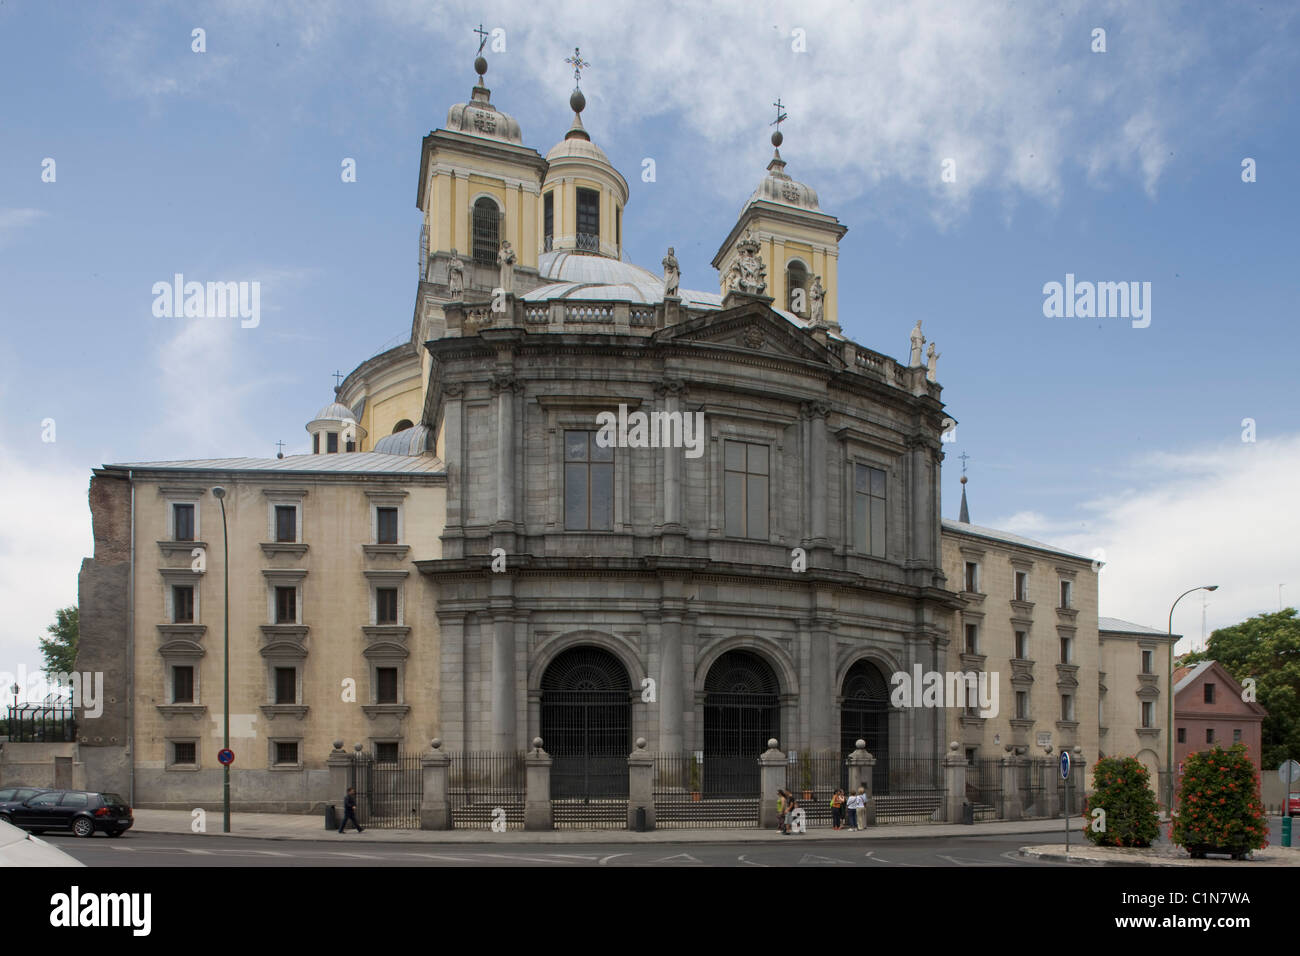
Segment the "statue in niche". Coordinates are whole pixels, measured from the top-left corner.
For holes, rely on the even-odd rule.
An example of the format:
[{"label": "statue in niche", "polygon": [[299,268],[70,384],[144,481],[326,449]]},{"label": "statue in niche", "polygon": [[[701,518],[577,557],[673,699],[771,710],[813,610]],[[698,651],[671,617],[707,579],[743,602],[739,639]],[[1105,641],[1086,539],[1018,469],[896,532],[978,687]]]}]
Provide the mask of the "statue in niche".
[{"label": "statue in niche", "polygon": [[674,297],[678,296],[680,277],[680,271],[678,262],[675,256],[673,247],[669,247],[667,254],[662,261],[664,272],[664,297]]},{"label": "statue in niche", "polygon": [[504,293],[513,294],[514,290],[514,268],[517,258],[508,240],[502,240],[497,260],[500,269],[499,286]]},{"label": "statue in niche", "polygon": [[922,364],[922,349],[926,342],[925,338],[921,331],[921,320],[917,320],[915,325],[910,335],[910,347],[911,351],[909,367],[920,367]]},{"label": "statue in niche", "polygon": [[448,292],[451,299],[456,299],[464,295],[464,264],[457,254],[457,250],[452,248],[448,268]]}]

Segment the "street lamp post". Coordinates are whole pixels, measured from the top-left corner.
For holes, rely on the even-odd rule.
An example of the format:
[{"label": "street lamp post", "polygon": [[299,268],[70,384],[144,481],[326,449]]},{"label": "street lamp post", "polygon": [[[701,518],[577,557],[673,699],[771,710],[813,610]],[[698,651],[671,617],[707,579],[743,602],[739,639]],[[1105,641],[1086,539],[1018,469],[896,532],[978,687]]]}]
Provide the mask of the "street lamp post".
[{"label": "street lamp post", "polygon": [[1173,675],[1173,654],[1172,621],[1174,610],[1183,597],[1200,590],[1213,591],[1218,590],[1218,585],[1194,587],[1180,595],[1171,606],[1168,623],[1168,681],[1167,694],[1168,698],[1167,747],[1166,770],[1168,781],[1166,789],[1166,804],[1172,814],[1173,798],[1175,787],[1173,757],[1173,738],[1174,734],[1173,707],[1174,702]]},{"label": "street lamp post", "polygon": [[[229,749],[230,738],[229,729],[229,591],[228,534],[225,504],[226,489],[219,485],[212,489],[214,495],[220,503],[223,523],[223,564],[224,608],[223,623],[224,633],[223,656],[223,749]],[[230,833],[230,766],[227,762],[223,767],[223,833]]]}]

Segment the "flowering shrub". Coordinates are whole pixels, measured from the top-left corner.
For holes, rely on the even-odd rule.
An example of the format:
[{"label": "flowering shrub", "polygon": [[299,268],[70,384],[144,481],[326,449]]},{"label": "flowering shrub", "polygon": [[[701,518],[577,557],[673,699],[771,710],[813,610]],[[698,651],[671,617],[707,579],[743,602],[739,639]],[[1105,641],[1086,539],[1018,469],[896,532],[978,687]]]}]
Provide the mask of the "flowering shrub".
[{"label": "flowering shrub", "polygon": [[[1092,843],[1103,846],[1148,847],[1158,834],[1159,824],[1157,802],[1149,784],[1149,771],[1134,757],[1104,757],[1094,765],[1092,792],[1085,803],[1083,833]],[[1094,811],[1099,808],[1104,812],[1104,829],[1094,828]]]},{"label": "flowering shrub", "polygon": [[1185,761],[1177,811],[1170,832],[1170,840],[1197,855],[1210,851],[1231,852],[1238,855],[1267,845],[1268,823],[1259,795],[1259,778],[1243,745],[1237,744],[1227,751],[1220,747],[1189,755]]}]

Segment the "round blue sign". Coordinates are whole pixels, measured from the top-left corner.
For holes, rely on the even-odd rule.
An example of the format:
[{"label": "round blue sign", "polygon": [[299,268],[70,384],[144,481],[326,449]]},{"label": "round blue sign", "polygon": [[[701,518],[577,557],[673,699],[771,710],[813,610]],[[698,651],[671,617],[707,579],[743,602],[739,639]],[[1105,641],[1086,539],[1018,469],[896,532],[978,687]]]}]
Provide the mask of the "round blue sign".
[{"label": "round blue sign", "polygon": [[228,749],[222,749],[217,756],[218,761],[223,765],[229,765],[234,762],[235,756],[232,750]]},{"label": "round blue sign", "polygon": [[1070,773],[1071,763],[1069,751],[1063,751],[1060,756],[1060,771],[1062,779],[1068,779]]}]

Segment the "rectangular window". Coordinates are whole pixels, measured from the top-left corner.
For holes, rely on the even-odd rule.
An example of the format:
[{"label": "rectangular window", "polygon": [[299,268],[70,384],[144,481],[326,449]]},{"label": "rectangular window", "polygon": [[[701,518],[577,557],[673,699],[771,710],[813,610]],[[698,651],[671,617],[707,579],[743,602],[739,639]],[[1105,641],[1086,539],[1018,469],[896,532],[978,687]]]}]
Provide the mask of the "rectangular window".
[{"label": "rectangular window", "polygon": [[1029,715],[1029,696],[1027,691],[1016,691],[1016,717],[1019,719],[1028,719]]},{"label": "rectangular window", "polygon": [[172,597],[173,623],[194,623],[194,586],[172,586]]},{"label": "rectangular window", "polygon": [[295,667],[277,667],[274,672],[275,680],[275,704],[297,704],[297,672]]},{"label": "rectangular window", "polygon": [[1154,724],[1154,703],[1150,701],[1143,701],[1141,708],[1142,728],[1151,728]]},{"label": "rectangular window", "polygon": [[393,704],[398,703],[398,671],[396,667],[377,667],[376,672],[376,702],[382,704]]},{"label": "rectangular window", "polygon": [[593,190],[580,188],[576,190],[577,204],[577,247],[579,251],[599,252],[599,241],[600,221],[599,208],[600,192]]},{"label": "rectangular window", "polygon": [[965,652],[969,654],[978,654],[978,624],[967,623],[965,626]]},{"label": "rectangular window", "polygon": [[275,757],[275,763],[281,765],[285,764],[294,765],[298,764],[298,742],[294,741],[278,741],[274,743]]},{"label": "rectangular window", "polygon": [[196,743],[192,742],[182,742],[178,741],[172,743],[173,753],[173,764],[192,765],[196,763]]},{"label": "rectangular window", "polygon": [[381,587],[376,589],[376,625],[398,625],[398,592],[396,588]]},{"label": "rectangular window", "polygon": [[1215,733],[1213,728],[1206,728],[1206,743],[1214,744]]},{"label": "rectangular window", "polygon": [[854,524],[855,548],[858,552],[879,557],[885,557],[886,507],[886,473],[882,470],[855,463],[854,468]]},{"label": "rectangular window", "polygon": [[616,217],[616,248],[621,256],[621,208],[616,207],[615,211]]},{"label": "rectangular window", "polygon": [[338,433],[331,432],[327,434],[327,453],[338,453]]},{"label": "rectangular window", "polygon": [[295,542],[297,538],[297,529],[296,525],[297,509],[294,505],[276,505],[275,510],[275,530],[277,542]]},{"label": "rectangular window", "polygon": [[1015,631],[1015,655],[1017,659],[1029,659],[1028,638],[1027,631]]},{"label": "rectangular window", "polygon": [[1141,672],[1144,674],[1152,674],[1154,663],[1154,652],[1150,650],[1142,650],[1141,655]]},{"label": "rectangular window", "polygon": [[1176,733],[1177,741],[1179,744],[1186,743],[1186,728],[1178,728]]},{"label": "rectangular window", "polygon": [[551,251],[553,246],[554,224],[554,192],[550,191],[545,194],[543,202],[544,210],[544,251]]},{"label": "rectangular window", "polygon": [[565,431],[565,530],[612,531],[614,495],[613,447],[600,447],[596,440],[597,432],[570,430]]},{"label": "rectangular window", "polygon": [[1233,740],[1234,744],[1241,742],[1242,737],[1242,733],[1241,729],[1233,729]]},{"label": "rectangular window", "polygon": [[377,523],[377,543],[382,544],[398,544],[398,509],[394,507],[377,507],[376,511]]},{"label": "rectangular window", "polygon": [[172,666],[172,703],[181,704],[194,703],[194,666],[185,666]]},{"label": "rectangular window", "polygon": [[1074,717],[1074,704],[1072,695],[1066,694],[1061,696],[1061,721],[1073,721]]},{"label": "rectangular window", "polygon": [[191,504],[178,504],[173,504],[173,539],[180,541],[195,541],[195,506]]},{"label": "rectangular window", "polygon": [[376,742],[375,747],[375,758],[377,763],[396,763],[399,757],[398,742]]},{"label": "rectangular window", "polygon": [[313,454],[320,454],[320,434],[315,432],[312,436],[312,450]]},{"label": "rectangular window", "polygon": [[1072,582],[1063,579],[1060,583],[1060,608],[1069,610],[1072,606]]},{"label": "rectangular window", "polygon": [[1215,703],[1215,684],[1211,683],[1205,683],[1203,693],[1204,703],[1211,704]]},{"label": "rectangular window", "polygon": [[1068,664],[1072,663],[1072,639],[1067,637],[1062,637],[1060,640],[1060,663],[1064,664]]},{"label": "rectangular window", "polygon": [[279,587],[275,587],[276,606],[276,624],[297,624],[296,601],[296,587]]},{"label": "rectangular window", "polygon": [[724,492],[725,532],[728,536],[766,540],[769,536],[769,446],[730,440],[725,442],[724,457]]},{"label": "rectangular window", "polygon": [[1028,602],[1027,572],[1022,571],[1015,571],[1015,600],[1023,602]]}]

